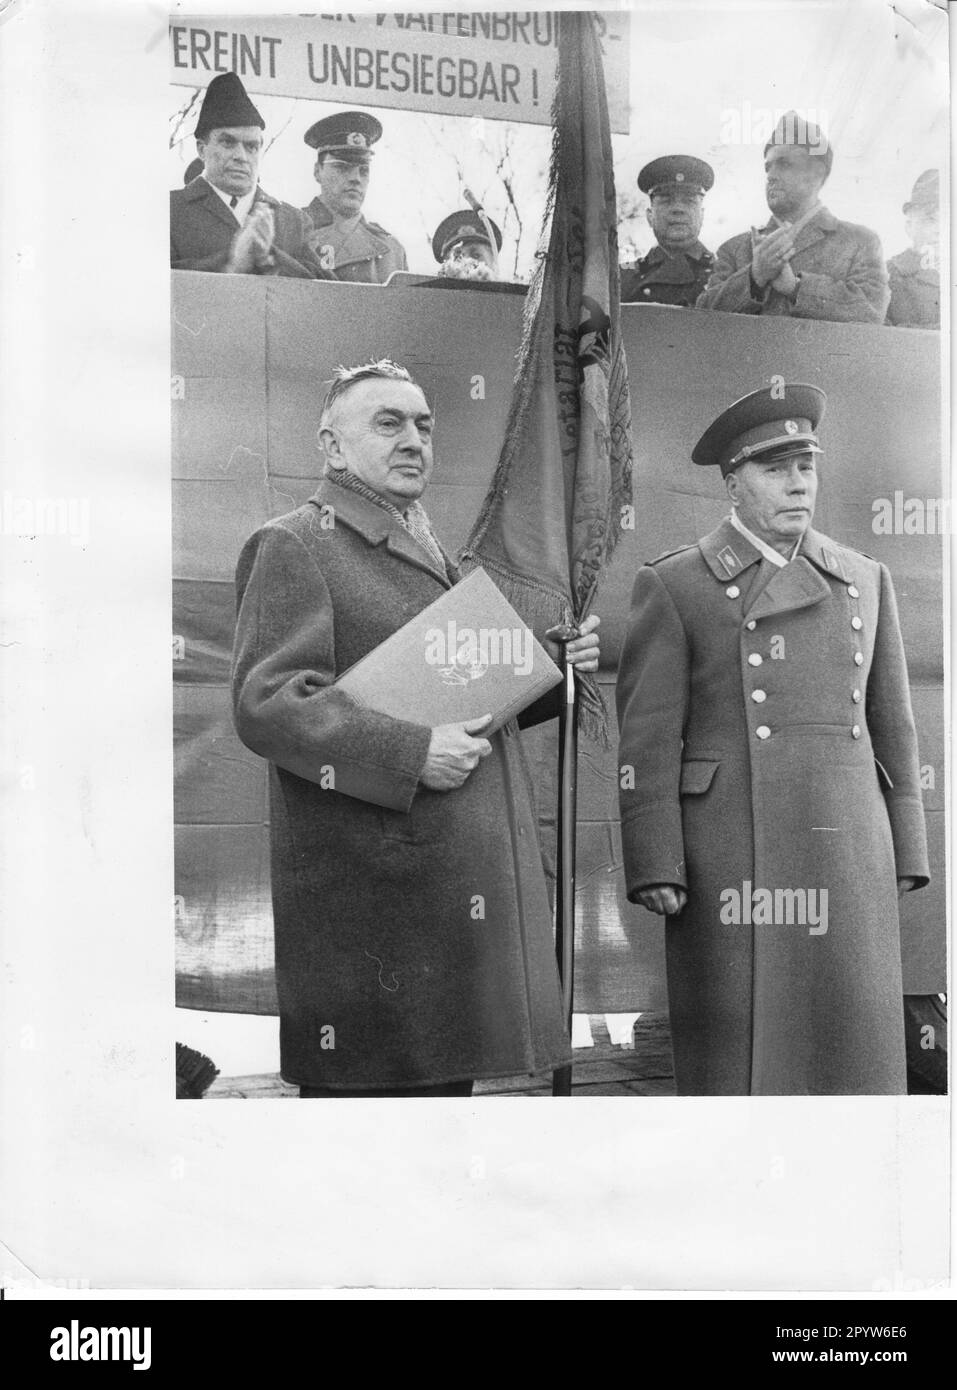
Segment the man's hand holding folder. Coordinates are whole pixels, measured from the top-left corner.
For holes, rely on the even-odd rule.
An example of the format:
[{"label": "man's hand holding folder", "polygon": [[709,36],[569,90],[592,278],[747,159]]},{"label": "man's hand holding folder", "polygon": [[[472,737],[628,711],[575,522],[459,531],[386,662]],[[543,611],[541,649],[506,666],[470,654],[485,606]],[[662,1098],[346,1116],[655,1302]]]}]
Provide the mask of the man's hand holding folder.
[{"label": "man's hand holding folder", "polygon": [[437,726],[433,729],[425,766],[420,776],[421,782],[429,789],[435,791],[454,790],[461,786],[480,760],[492,753],[492,746],[488,740],[477,735],[492,722],[491,713],[475,719]]},{"label": "man's hand holding folder", "polygon": [[[476,719],[437,726],[433,729],[426,764],[420,778],[424,786],[433,791],[447,791],[460,787],[479,762],[491,753],[491,743],[480,735],[492,722],[492,714],[487,714]],[[567,644],[566,657],[569,664],[585,671],[597,671],[599,660],[599,639],[596,631],[601,621],[597,615],[590,615],[582,624],[578,635]]]}]

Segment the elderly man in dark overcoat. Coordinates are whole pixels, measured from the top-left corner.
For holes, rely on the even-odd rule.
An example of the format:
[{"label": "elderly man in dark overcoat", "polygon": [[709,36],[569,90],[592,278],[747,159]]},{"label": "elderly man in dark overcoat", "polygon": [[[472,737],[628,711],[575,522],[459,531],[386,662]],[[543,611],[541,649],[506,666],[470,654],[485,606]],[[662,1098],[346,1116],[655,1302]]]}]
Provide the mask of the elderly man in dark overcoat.
[{"label": "elderly man in dark overcoat", "polygon": [[[405,370],[387,362],[339,373],[327,397],[320,428],[327,473],[311,501],[261,528],[246,544],[237,567],[238,617],[233,666],[234,717],[242,742],[269,761],[273,896],[282,1075],[305,1095],[469,1095],[473,1079],[549,1071],[570,1059],[561,1006],[550,911],[527,772],[514,720],[486,739],[487,719],[429,728],[412,708],[399,720],[361,706],[337,686],[336,678],[454,585],[458,574],[433,532],[420,500],[432,472],[432,413],[424,395]],[[591,617],[567,647],[568,659],[585,672],[598,669],[597,618]],[[557,712],[557,700],[545,697],[525,712],[529,723]]]},{"label": "elderly man in dark overcoat", "polygon": [[628,899],[666,917],[666,960],[678,1094],[735,1095],[897,1094],[906,1091],[898,904],[898,894],[927,884],[928,866],[914,723],[891,576],[883,565],[813,530],[823,393],[813,387],[778,384],[739,399],[708,428],[691,457],[697,464],[721,467],[732,506],[731,517],[705,538],[640,568],[618,677],[624,866]]},{"label": "elderly man in dark overcoat", "polygon": [[767,204],[772,216],[765,225],[739,234],[719,246],[713,272],[697,303],[697,308],[739,313],[876,324],[883,324],[891,294],[879,236],[869,228],[837,219],[821,201],[820,192],[832,169],[833,149],[821,128],[792,110],[783,115],[764,150]]},{"label": "elderly man in dark overcoat", "polygon": [[260,187],[258,179],[265,123],[235,73],[223,73],[213,79],[207,88],[194,134],[203,171],[170,195],[170,262],[173,269],[242,274],[268,274],[307,279],[335,279],[322,266],[313,245],[316,233],[304,212],[271,196]]}]

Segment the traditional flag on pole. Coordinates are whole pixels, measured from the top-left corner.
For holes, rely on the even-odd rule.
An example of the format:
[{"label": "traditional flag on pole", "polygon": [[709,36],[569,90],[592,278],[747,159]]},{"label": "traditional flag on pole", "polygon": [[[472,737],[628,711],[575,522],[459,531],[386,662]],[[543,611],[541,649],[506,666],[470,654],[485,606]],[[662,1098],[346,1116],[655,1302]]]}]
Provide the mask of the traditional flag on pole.
[{"label": "traditional flag on pole", "polygon": [[[592,12],[562,11],[559,16],[558,73],[553,110],[553,141],[547,206],[538,266],[527,296],[524,328],[505,439],[490,489],[462,555],[464,564],[482,564],[535,632],[560,622],[580,624],[592,605],[600,574],[620,535],[624,509],[631,501],[632,453],[627,369],[620,334],[616,201],[608,114],[597,18]],[[595,680],[579,678],[580,725],[584,733],[605,736],[604,706]]]}]

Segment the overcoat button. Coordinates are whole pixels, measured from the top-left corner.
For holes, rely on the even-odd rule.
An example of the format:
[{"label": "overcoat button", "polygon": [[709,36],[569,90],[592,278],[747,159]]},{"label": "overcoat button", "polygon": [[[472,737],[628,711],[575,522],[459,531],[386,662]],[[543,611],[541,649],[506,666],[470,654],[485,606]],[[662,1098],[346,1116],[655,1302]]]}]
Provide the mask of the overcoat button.
[{"label": "overcoat button", "polygon": [[847,592],[850,597],[855,599],[860,597],[859,591],[855,585],[851,584],[848,588]]},{"label": "overcoat button", "polygon": [[861,618],[857,616],[854,616],[851,621],[851,625],[854,630],[859,630],[864,626]]},{"label": "overcoat button", "polygon": [[726,588],[726,596],[731,599],[735,599],[740,596],[740,588],[736,585],[733,584]]},{"label": "overcoat button", "polygon": [[770,737],[771,731],[768,726],[760,726],[756,728],[755,732],[758,739],[765,740]]},{"label": "overcoat button", "polygon": [[756,667],[762,665],[763,659],[761,655],[757,653],[751,653],[748,657],[748,663],[752,666]]},{"label": "overcoat button", "polygon": [[751,697],[753,701],[760,704],[766,700],[766,692],[760,689],[757,689],[752,692]]},{"label": "overcoat button", "polygon": [[755,620],[750,620],[745,624],[747,630],[751,631],[755,630],[757,625]]},{"label": "overcoat button", "polygon": [[859,739],[861,736],[861,731],[860,726],[854,725],[851,731],[853,739]]},{"label": "overcoat button", "polygon": [[852,700],[854,703],[858,703],[862,700],[862,695],[860,689],[855,689],[852,694]]},{"label": "overcoat button", "polygon": [[863,665],[864,657],[862,653],[858,651],[854,655],[854,663],[858,666]]}]

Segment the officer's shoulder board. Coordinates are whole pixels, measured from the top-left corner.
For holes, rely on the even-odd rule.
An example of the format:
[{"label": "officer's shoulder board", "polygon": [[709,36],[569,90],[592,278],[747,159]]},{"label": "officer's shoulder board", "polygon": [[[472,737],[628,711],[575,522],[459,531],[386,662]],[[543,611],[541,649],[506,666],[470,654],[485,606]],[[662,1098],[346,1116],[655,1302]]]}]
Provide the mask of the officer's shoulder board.
[{"label": "officer's shoulder board", "polygon": [[396,240],[387,230],[379,224],[366,219],[365,226],[372,232],[390,241]]},{"label": "officer's shoulder board", "polygon": [[843,559],[865,558],[877,564],[882,563],[867,552],[842,542],[837,542],[828,538],[822,546],[822,553],[827,559],[832,560],[836,557]]},{"label": "officer's shoulder board", "polygon": [[882,562],[875,557],[864,551],[844,545],[839,548],[843,554],[854,558],[865,558],[876,564],[880,565]]},{"label": "officer's shoulder board", "polygon": [[662,554],[649,561],[643,562],[649,565],[654,566],[664,561],[673,556],[697,548],[693,545],[688,544],[677,547]]}]

